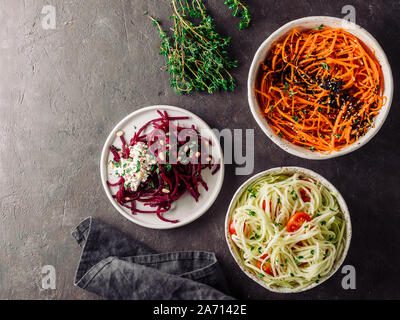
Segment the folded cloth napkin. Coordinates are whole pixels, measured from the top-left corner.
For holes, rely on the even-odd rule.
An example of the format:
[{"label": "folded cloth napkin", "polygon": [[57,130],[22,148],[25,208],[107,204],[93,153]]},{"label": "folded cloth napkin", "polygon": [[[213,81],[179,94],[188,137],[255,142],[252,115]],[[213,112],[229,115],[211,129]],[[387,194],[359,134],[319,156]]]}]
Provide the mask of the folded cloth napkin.
[{"label": "folded cloth napkin", "polygon": [[228,293],[228,287],[214,253],[197,251],[191,252],[174,252],[157,254],[125,234],[96,219],[89,217],[80,223],[72,233],[77,242],[82,249],[82,253],[75,279],[75,285],[108,299],[163,300],[234,299],[222,292]]}]

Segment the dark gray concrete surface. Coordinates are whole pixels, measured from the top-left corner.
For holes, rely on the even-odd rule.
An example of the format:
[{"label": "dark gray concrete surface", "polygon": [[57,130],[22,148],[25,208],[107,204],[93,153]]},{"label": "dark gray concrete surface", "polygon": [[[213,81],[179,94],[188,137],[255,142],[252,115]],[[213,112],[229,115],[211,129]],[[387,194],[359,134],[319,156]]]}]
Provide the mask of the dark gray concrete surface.
[{"label": "dark gray concrete surface", "polygon": [[[71,229],[86,217],[92,215],[121,229],[160,252],[172,250],[202,250],[215,251],[229,280],[235,297],[249,299],[309,299],[400,298],[399,267],[400,236],[399,139],[399,94],[397,89],[389,117],[378,135],[362,149],[341,158],[318,162],[305,160],[289,155],[273,144],[259,129],[249,111],[246,86],[247,75],[252,58],[260,43],[281,25],[293,19],[311,15],[327,15],[342,17],[341,8],[348,3],[354,5],[357,11],[357,23],[369,30],[381,43],[391,62],[396,85],[399,83],[400,58],[400,2],[375,0],[331,1],[247,0],[252,7],[253,25],[246,31],[237,31],[236,26],[238,22],[224,6],[222,0],[207,2],[221,34],[232,35],[231,55],[240,61],[240,67],[234,72],[239,88],[233,93],[176,95],[169,86],[168,74],[161,70],[165,58],[158,55],[159,37],[143,11],[148,11],[165,22],[169,14],[168,1],[90,0],[0,0],[0,299],[79,299],[98,298],[74,286],[73,281],[80,251],[70,235]],[[109,132],[119,120],[140,107],[162,103],[179,106],[194,112],[215,128],[255,128],[255,173],[268,168],[284,165],[297,165],[312,169],[331,180],[343,194],[350,208],[353,225],[353,239],[345,264],[354,265],[357,271],[357,289],[344,291],[340,284],[343,276],[339,272],[324,284],[308,292],[292,295],[273,294],[251,281],[239,270],[229,252],[223,236],[223,223],[228,204],[236,188],[249,177],[234,175],[234,166],[227,166],[224,186],[217,201],[203,217],[187,226],[172,231],[157,231],[143,228],[129,222],[117,213],[107,199],[100,183],[99,162],[101,149]],[[41,26],[41,9],[46,4],[55,5],[57,15],[57,30],[43,30]],[[54,265],[57,272],[57,290],[42,290],[41,285],[41,269],[43,265]]]}]

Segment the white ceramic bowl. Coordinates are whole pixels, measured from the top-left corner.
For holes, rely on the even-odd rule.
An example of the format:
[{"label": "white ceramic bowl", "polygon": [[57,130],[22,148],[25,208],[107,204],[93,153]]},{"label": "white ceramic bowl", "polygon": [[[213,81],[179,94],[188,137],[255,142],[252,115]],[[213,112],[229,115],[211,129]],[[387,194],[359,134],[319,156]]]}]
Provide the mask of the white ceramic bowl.
[{"label": "white ceramic bowl", "polygon": [[[142,226],[154,229],[170,229],[179,227],[187,224],[197,219],[201,216],[209,209],[216,199],[222,187],[224,176],[224,168],[223,155],[219,140],[208,125],[204,121],[194,114],[184,109],[171,106],[160,105],[142,108],[132,113],[119,122],[111,132],[105,143],[102,152],[100,164],[100,171],[102,184],[108,198],[117,211],[130,221]],[[200,196],[198,202],[188,193],[172,204],[172,209],[162,215],[166,218],[174,220],[178,219],[179,223],[173,223],[161,221],[156,214],[137,213],[133,216],[130,210],[118,204],[112,196],[119,189],[107,186],[107,180],[115,182],[116,178],[112,176],[107,164],[113,158],[109,149],[112,144],[120,148],[122,144],[116,133],[121,130],[125,133],[126,142],[130,140],[136,130],[149,121],[159,117],[156,110],[167,111],[169,116],[174,117],[189,117],[189,120],[179,120],[178,123],[189,128],[193,123],[201,133],[203,137],[211,139],[212,143],[211,153],[214,159],[220,159],[221,163],[221,168],[216,174],[212,175],[210,170],[205,170],[201,173],[210,190],[207,191],[200,187]],[[137,202],[137,208],[145,210],[151,209]]]},{"label": "white ceramic bowl", "polygon": [[[265,288],[271,291],[281,293],[293,293],[305,291],[313,288],[319,285],[328,279],[337,271],[344,261],[347,255],[351,241],[352,233],[351,221],[349,211],[344,199],[340,193],[330,182],[320,175],[311,170],[298,167],[280,167],[270,169],[255,175],[241,185],[234,195],[227,212],[225,222],[225,237],[230,251],[236,262],[244,273],[250,278]],[[297,172],[314,179],[333,192],[343,213],[346,224],[345,235],[345,246],[341,257],[334,264],[329,274],[320,279],[319,283],[314,282],[302,289],[278,288],[269,288],[262,280],[247,269],[240,257],[239,250],[232,240],[230,235],[229,228],[230,221],[232,220],[232,215],[238,201],[243,192],[247,192],[248,187],[256,181],[264,177],[269,174],[277,172],[287,173],[289,174]]]},{"label": "white ceramic bowl", "polygon": [[[382,126],[389,112],[392,101],[394,88],[391,68],[387,58],[382,48],[372,35],[360,26],[348,22],[342,19],[325,16],[313,16],[292,21],[286,24],[270,35],[262,44],[257,51],[251,66],[248,79],[248,98],[251,111],[256,121],[267,136],[282,149],[292,154],[303,158],[316,160],[332,158],[346,154],[356,150],[372,139],[378,132]],[[336,152],[333,152],[328,155],[317,152],[313,152],[307,149],[295,145],[276,135],[268,124],[264,117],[256,96],[254,90],[259,72],[260,64],[264,62],[271,47],[274,43],[282,39],[288,32],[294,28],[303,29],[312,29],[322,24],[329,27],[342,28],[353,34],[363,42],[366,46],[375,51],[375,55],[381,66],[384,79],[384,91],[383,95],[387,97],[387,103],[380,111],[375,119],[374,126],[370,128],[366,134],[353,144],[342,149]]]}]

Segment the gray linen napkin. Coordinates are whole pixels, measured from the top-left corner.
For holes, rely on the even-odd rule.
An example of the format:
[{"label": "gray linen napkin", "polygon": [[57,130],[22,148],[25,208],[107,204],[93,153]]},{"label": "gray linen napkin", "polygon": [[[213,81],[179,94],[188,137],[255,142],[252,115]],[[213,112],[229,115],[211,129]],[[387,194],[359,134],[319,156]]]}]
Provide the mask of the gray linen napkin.
[{"label": "gray linen napkin", "polygon": [[183,252],[155,253],[125,234],[96,219],[89,217],[80,223],[72,233],[77,242],[82,249],[82,253],[75,279],[75,285],[108,299],[161,300],[200,300],[234,299],[222,292],[228,293],[228,287],[214,253],[197,251],[191,252]]}]

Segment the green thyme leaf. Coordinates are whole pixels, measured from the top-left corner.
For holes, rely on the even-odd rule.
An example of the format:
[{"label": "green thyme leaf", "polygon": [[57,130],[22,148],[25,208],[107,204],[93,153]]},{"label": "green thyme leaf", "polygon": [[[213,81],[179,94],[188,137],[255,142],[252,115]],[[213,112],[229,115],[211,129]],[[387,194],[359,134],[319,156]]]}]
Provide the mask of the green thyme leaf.
[{"label": "green thyme leaf", "polygon": [[239,29],[242,30],[248,28],[249,25],[251,21],[251,17],[248,9],[249,7],[243,1],[235,0],[225,0],[225,5],[228,5],[229,9],[233,11],[233,16],[236,17],[240,15],[241,16],[241,20],[238,26]]},{"label": "green thyme leaf", "polygon": [[[160,54],[166,57],[166,68],[170,75],[170,85],[177,94],[196,92],[204,92],[213,93],[219,90],[232,91],[236,88],[235,80],[229,71],[238,66],[238,62],[230,58],[227,49],[231,41],[230,37],[223,38],[217,31],[212,17],[207,13],[207,9],[202,0],[190,1],[172,0],[171,2],[173,13],[170,18],[173,22],[171,33],[167,33],[161,26],[158,20],[150,16],[149,17],[158,30],[161,41]],[[245,21],[242,26],[246,26]]]}]

